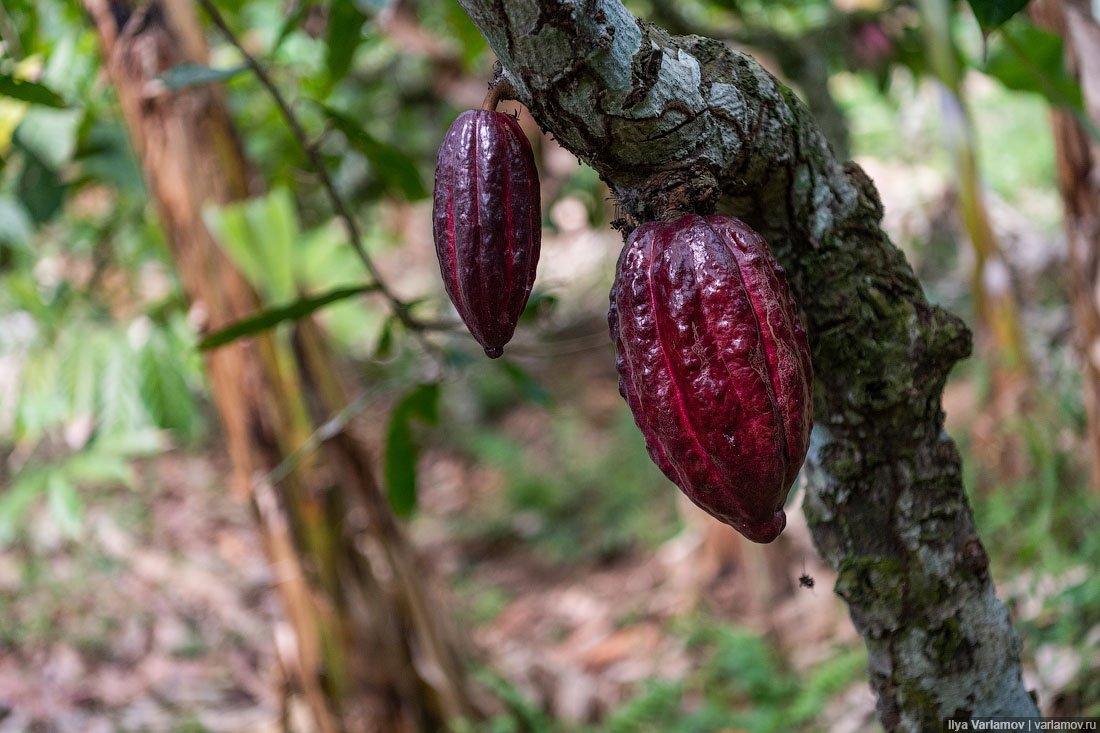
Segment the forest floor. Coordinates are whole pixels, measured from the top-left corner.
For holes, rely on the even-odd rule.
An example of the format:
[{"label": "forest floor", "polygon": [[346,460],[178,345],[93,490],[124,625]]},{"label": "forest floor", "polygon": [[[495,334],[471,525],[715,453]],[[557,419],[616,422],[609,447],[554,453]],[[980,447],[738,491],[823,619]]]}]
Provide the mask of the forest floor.
[{"label": "forest floor", "polygon": [[[288,632],[247,506],[227,490],[228,465],[220,454],[175,452],[140,464],[136,490],[103,491],[89,500],[83,540],[73,544],[60,535],[46,510],[31,514],[26,542],[0,555],[0,733],[148,731],[281,732],[287,710],[274,641]],[[796,675],[844,651],[854,662],[815,714],[815,729],[852,732],[873,729],[873,701],[864,678],[861,647],[840,600],[830,591],[834,578],[819,562],[797,509],[780,541],[765,551],[720,528],[684,502],[685,527],[654,547],[616,550],[602,557],[551,559],[522,543],[467,531],[462,521],[478,521],[476,503],[503,484],[480,467],[446,451],[435,451],[425,459],[423,513],[414,532],[424,555],[450,583],[450,610],[467,627],[480,655],[479,667],[490,670],[566,726],[599,720],[651,685],[681,681],[708,668],[718,647],[731,657]],[[511,419],[538,429],[533,413]],[[813,588],[798,586],[804,572],[816,580]],[[788,694],[781,676],[771,692]],[[762,651],[774,660],[752,659]]]},{"label": "forest floor", "polygon": [[[615,393],[614,373],[605,360],[582,356],[566,372],[589,386],[575,400],[550,410],[522,405],[499,414],[473,447],[435,446],[422,459],[420,514],[412,526],[415,542],[445,585],[448,611],[466,628],[478,655],[473,672],[479,683],[525,700],[552,731],[717,731],[705,722],[721,708],[742,730],[877,731],[862,645],[833,586],[836,577],[817,559],[796,495],[786,532],[767,548],[749,543],[696,510],[658,477],[654,493],[621,497],[634,511],[613,496],[649,479],[626,475],[599,485],[589,482],[616,470],[614,460],[642,461],[637,440],[622,448],[619,403],[599,396]],[[276,649],[288,633],[247,505],[227,490],[228,464],[218,452],[176,452],[140,463],[135,490],[102,490],[89,499],[82,541],[71,543],[60,534],[45,507],[31,515],[25,541],[0,555],[0,733],[154,731],[275,733],[295,718],[296,702],[284,695]],[[1081,673],[1085,658],[1063,645],[1045,645],[1029,656],[1029,682],[1052,700]],[[1024,573],[998,580],[1024,621],[1049,613]],[[972,433],[974,385],[960,383],[946,394],[957,432]],[[545,484],[540,462],[554,463],[583,443],[592,447],[573,456],[565,476]],[[1045,578],[1047,597],[1084,580],[1070,573]],[[546,439],[563,420],[581,431],[562,443]],[[569,518],[579,501],[587,504],[596,527]],[[608,515],[621,522],[618,535],[597,525]],[[583,403],[586,417],[575,424],[567,418]],[[527,475],[511,466],[514,459],[532,463]],[[509,454],[521,443],[538,453]]]}]

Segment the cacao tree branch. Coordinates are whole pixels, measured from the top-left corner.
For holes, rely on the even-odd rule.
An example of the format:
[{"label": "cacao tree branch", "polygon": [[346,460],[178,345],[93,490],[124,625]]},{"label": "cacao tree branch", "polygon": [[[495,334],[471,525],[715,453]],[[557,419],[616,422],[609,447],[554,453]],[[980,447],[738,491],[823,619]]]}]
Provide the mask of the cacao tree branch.
[{"label": "cacao tree branch", "polygon": [[838,162],[801,102],[749,57],[698,35],[676,37],[631,15],[619,0],[543,0],[527,3],[459,0],[501,60],[504,75],[543,128],[593,168],[608,182],[628,216],[621,229],[650,218],[673,197],[687,206],[736,214],[765,236],[789,274],[790,285],[806,314],[817,381],[814,436],[807,465],[806,511],[818,549],[839,575],[836,590],[848,602],[854,623],[866,642],[880,720],[889,731],[945,731],[947,716],[1036,714],[1036,706],[1021,682],[1019,643],[990,579],[987,555],[977,534],[962,483],[961,460],[953,442],[943,433],[942,390],[949,368],[971,350],[971,335],[960,319],[928,302],[910,266],[881,229],[882,206],[872,182],[856,164]]},{"label": "cacao tree branch", "polygon": [[[827,22],[796,36],[751,23],[744,17],[739,17],[736,25],[706,28],[694,22],[683,12],[677,0],[651,0],[653,20],[672,33],[679,35],[703,35],[760,51],[772,56],[786,78],[799,88],[818,125],[838,157],[846,159],[851,148],[845,114],[827,86],[830,69],[828,55],[830,49],[843,48],[855,22],[869,12],[857,10],[848,14],[832,8]],[[890,13],[891,8],[876,13]]]}]

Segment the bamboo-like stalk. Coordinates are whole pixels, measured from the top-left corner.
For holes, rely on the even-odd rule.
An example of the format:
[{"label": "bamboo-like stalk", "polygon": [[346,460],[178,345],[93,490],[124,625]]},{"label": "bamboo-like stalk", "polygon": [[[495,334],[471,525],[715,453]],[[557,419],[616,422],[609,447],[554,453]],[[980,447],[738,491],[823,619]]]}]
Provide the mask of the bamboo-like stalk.
[{"label": "bamboo-like stalk", "polygon": [[974,266],[971,276],[971,290],[979,317],[986,330],[996,358],[994,387],[1003,391],[1016,384],[1026,384],[1031,372],[1030,360],[1020,324],[1020,318],[1008,269],[985,202],[978,158],[976,134],[966,102],[962,76],[950,30],[950,5],[944,0],[920,0],[924,33],[932,70],[940,86],[944,133],[958,176],[960,214],[974,253]]},{"label": "bamboo-like stalk", "polygon": [[1091,120],[1094,128],[1100,127],[1100,24],[1090,11],[1088,4],[1077,0],[1041,0],[1032,4],[1031,15],[1041,25],[1062,35],[1064,39],[1067,66],[1079,80],[1085,104],[1084,120],[1069,110],[1053,109],[1051,118],[1056,150],[1059,187],[1065,207],[1065,225],[1069,261],[1065,279],[1069,299],[1072,305],[1083,376],[1083,399],[1088,419],[1087,450],[1091,463],[1091,484],[1100,491],[1100,299],[1096,294],[1100,293],[1100,144],[1081,122]]},{"label": "bamboo-like stalk", "polygon": [[[377,730],[416,733],[445,730],[449,720],[471,714],[454,638],[436,616],[442,606],[432,601],[410,543],[388,509],[362,445],[341,431],[324,442],[324,454],[307,451],[323,424],[347,402],[332,372],[333,359],[317,326],[306,319],[299,325],[296,343],[286,333],[269,331],[208,353],[206,364],[214,400],[222,420],[238,493],[251,501],[294,640],[280,646],[280,655],[293,689],[305,699],[319,733]],[[157,0],[139,5],[118,0],[84,0],[102,42],[108,77],[117,95],[189,301],[204,305],[210,329],[218,329],[256,312],[259,298],[202,223],[202,206],[229,203],[257,191],[220,93],[211,87],[169,91],[157,79],[164,71],[182,62],[205,63],[205,43],[191,0]],[[386,567],[376,567],[361,549],[363,542],[380,546]],[[370,518],[360,526],[353,521],[356,511]]]}]

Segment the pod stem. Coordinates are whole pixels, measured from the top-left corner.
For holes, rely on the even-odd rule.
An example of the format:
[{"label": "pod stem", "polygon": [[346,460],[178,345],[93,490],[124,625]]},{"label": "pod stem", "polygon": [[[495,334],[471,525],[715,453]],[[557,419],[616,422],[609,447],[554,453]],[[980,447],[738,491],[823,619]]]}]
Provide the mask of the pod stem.
[{"label": "pod stem", "polygon": [[490,88],[484,99],[481,110],[494,111],[498,105],[500,101],[507,99],[514,99],[515,90],[511,83],[506,79],[498,77],[495,81],[490,84]]}]

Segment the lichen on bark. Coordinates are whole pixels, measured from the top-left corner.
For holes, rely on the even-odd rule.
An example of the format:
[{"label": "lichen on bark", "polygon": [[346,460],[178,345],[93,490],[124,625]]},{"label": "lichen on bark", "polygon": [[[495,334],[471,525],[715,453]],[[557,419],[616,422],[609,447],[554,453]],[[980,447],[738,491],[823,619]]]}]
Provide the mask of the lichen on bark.
[{"label": "lichen on bark", "polygon": [[806,314],[817,384],[816,426],[807,467],[806,511],[819,552],[840,573],[837,587],[868,647],[870,675],[883,725],[890,731],[943,730],[948,716],[1035,715],[1037,708],[1021,682],[1018,641],[1004,606],[996,597],[962,483],[960,456],[944,432],[940,398],[948,370],[970,351],[970,332],[957,317],[928,302],[910,266],[881,229],[882,206],[872,182],[857,165],[837,160],[801,102],[754,61],[717,41],[696,36],[676,37],[633,17],[619,0],[459,0],[497,53],[506,76],[540,125],[604,177],[629,218],[625,228],[654,216],[652,197],[673,182],[703,179],[720,191],[719,210],[742,218],[768,240]]}]

